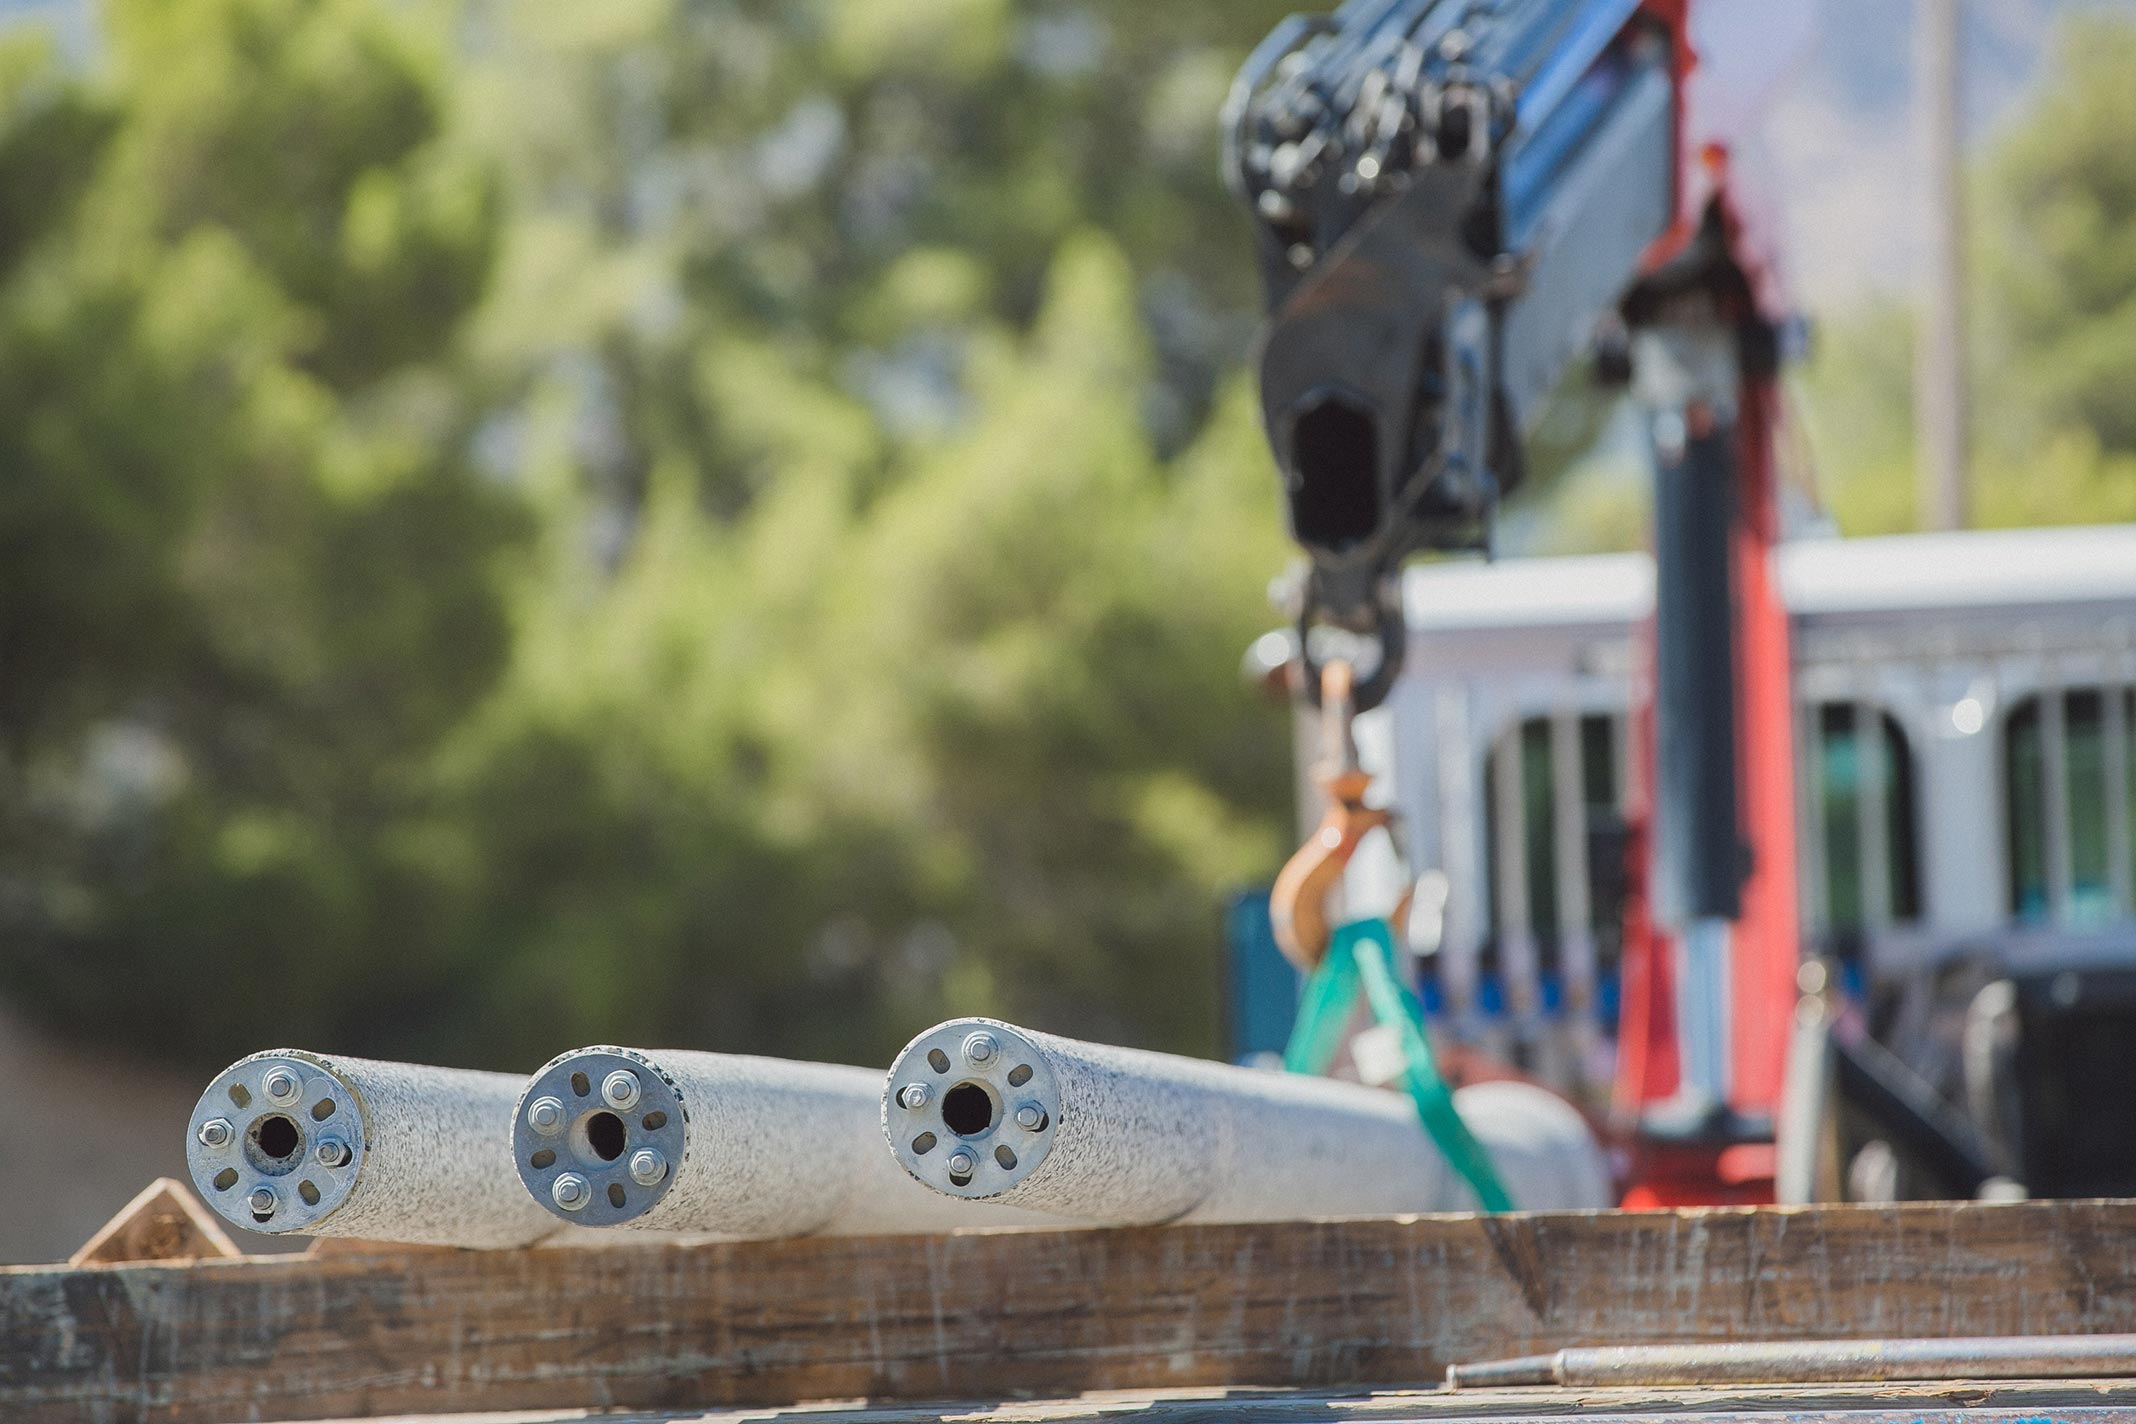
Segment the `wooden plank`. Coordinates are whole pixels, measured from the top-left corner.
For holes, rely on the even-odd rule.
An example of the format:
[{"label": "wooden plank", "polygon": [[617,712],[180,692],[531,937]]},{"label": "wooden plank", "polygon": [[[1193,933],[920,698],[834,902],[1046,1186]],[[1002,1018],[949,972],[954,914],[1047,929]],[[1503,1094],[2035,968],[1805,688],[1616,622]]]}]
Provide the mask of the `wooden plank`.
[{"label": "wooden plank", "polygon": [[[1648,1424],[1691,1418],[1701,1424],[1812,1424],[2127,1424],[2136,1419],[2136,1382],[2030,1382],[1783,1386],[1730,1389],[1528,1389],[1327,1393],[1261,1390],[1101,1392],[1067,1400],[900,1405],[810,1406],[779,1410],[685,1411],[630,1415],[626,1424],[1123,1424],[1324,1424],[1461,1424],[1478,1419],[1560,1419],[1602,1424]],[[404,1424],[586,1424],[583,1410],[401,1418]]]},{"label": "wooden plank", "polygon": [[827,1399],[1036,1399],[1093,1390],[1259,1385],[1317,1389],[1436,1383],[1449,1363],[1592,1343],[2136,1331],[2136,1202],[2091,1202],[1420,1218],[1063,1232],[989,1232],[934,1238],[828,1238],[714,1246],[356,1255],[107,1267],[0,1269],[0,1418],[11,1420],[200,1421],[541,1408],[710,1408]]}]

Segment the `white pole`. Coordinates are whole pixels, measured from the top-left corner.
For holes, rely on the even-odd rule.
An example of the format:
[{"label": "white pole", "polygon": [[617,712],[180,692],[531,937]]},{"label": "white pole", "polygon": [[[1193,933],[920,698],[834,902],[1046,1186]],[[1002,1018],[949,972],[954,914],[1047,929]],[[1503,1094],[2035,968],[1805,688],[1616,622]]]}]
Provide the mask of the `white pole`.
[{"label": "white pole", "polygon": [[[950,1021],[920,1036],[900,1054],[886,1081],[883,1123],[897,1161],[934,1191],[965,1200],[992,1200],[1105,1224],[1268,1220],[1474,1209],[1474,1196],[1426,1136],[1408,1097],[1362,1085],[1075,1041],[976,1017]],[[1520,1208],[1592,1208],[1610,1205],[1608,1168],[1585,1122],[1568,1102],[1529,1083],[1493,1082],[1462,1089],[1455,1101]]]},{"label": "white pole", "polygon": [[344,1058],[284,1048],[247,1057],[217,1076],[200,1099],[189,1124],[188,1165],[201,1196],[224,1217],[247,1230],[465,1247],[518,1247],[555,1235],[560,1225],[526,1198],[512,1170],[506,1128],[522,1079],[513,1075]]},{"label": "white pole", "polygon": [[1582,719],[1576,710],[1562,708],[1551,718],[1552,828],[1557,869],[1559,961],[1564,990],[1564,1019],[1570,1027],[1573,1065],[1572,1078],[1583,1090],[1589,1086],[1589,1072],[1601,1031],[1595,1008],[1596,958],[1591,891],[1588,873],[1587,817]]},{"label": "white pole", "polygon": [[1003,1207],[952,1200],[917,1187],[882,1150],[882,1073],[862,1068],[693,1051],[644,1051],[600,1045],[565,1053],[532,1077],[496,1125],[501,1138],[508,1122],[517,1193],[546,1220],[678,1234],[762,1238],[815,1234],[889,1234],[1042,1223],[1041,1217]]}]

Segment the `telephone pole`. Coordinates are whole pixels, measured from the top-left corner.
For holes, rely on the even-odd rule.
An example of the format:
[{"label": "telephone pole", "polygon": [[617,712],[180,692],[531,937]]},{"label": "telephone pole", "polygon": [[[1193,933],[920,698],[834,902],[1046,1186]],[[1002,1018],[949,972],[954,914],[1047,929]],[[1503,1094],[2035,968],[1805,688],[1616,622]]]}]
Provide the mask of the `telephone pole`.
[{"label": "telephone pole", "polygon": [[1964,280],[1964,237],[1960,155],[1961,25],[1963,0],[1914,0],[1917,125],[1925,161],[1924,210],[1927,240],[1920,276],[1920,306],[1915,344],[1914,389],[1919,514],[1924,529],[1955,530],[1967,524]]}]

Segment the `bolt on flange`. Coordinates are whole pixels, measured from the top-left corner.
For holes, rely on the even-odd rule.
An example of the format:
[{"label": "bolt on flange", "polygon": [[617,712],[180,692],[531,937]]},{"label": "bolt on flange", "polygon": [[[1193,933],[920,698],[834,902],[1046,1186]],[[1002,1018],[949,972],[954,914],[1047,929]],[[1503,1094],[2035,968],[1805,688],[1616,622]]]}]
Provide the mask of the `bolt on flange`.
[{"label": "bolt on flange", "polygon": [[544,1137],[555,1137],[563,1131],[566,1120],[566,1107],[558,1097],[545,1095],[534,1100],[529,1106],[526,1113],[526,1121],[534,1131]]},{"label": "bolt on flange", "polygon": [[591,1184],[583,1175],[567,1172],[557,1177],[551,1188],[551,1196],[556,1205],[565,1211],[576,1212],[587,1206],[592,1198]]},{"label": "bolt on flange", "polygon": [[229,1147],[235,1139],[235,1129],[227,1118],[216,1117],[202,1124],[195,1135],[202,1146],[218,1150]]},{"label": "bolt on flange", "polygon": [[288,1107],[293,1105],[301,1098],[302,1088],[301,1082],[293,1071],[285,1067],[278,1067],[268,1070],[262,1080],[262,1094],[269,1102],[278,1107]]},{"label": "bolt on flange", "polygon": [[658,1183],[666,1176],[669,1169],[666,1157],[654,1148],[642,1148],[631,1154],[628,1163],[628,1174],[637,1185],[649,1187]]},{"label": "bolt on flange", "polygon": [[642,1084],[637,1075],[631,1071],[619,1069],[609,1074],[603,1081],[601,1087],[601,1098],[606,1105],[618,1111],[628,1111],[638,1103],[642,1094]]}]

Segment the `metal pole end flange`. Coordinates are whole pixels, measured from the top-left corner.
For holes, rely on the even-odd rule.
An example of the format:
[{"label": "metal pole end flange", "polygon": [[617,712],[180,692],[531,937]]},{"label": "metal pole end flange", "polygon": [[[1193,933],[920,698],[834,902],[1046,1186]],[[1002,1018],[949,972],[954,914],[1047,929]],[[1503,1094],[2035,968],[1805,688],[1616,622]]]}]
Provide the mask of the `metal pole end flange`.
[{"label": "metal pole end flange", "polygon": [[369,1145],[361,1096],[327,1061],[300,1051],[283,1049],[252,1055],[219,1073],[200,1098],[189,1120],[186,1148],[189,1173],[202,1198],[228,1221],[246,1229],[272,1234],[309,1234],[346,1201],[357,1185]]},{"label": "metal pole end flange", "polygon": [[534,1200],[559,1218],[581,1226],[619,1226],[639,1219],[665,1197],[686,1151],[688,1114],[673,1079],[645,1054],[604,1044],[559,1055],[530,1079],[519,1099],[512,1124],[513,1157],[521,1180]]},{"label": "metal pole end flange", "polygon": [[1049,1154],[1061,1113],[1059,1086],[1048,1058],[1024,1033],[1009,1025],[986,1019],[952,1019],[920,1035],[898,1056],[886,1079],[883,1118],[886,1136],[898,1161],[916,1180],[947,1195],[974,1200],[1000,1196],[1030,1176]]}]

